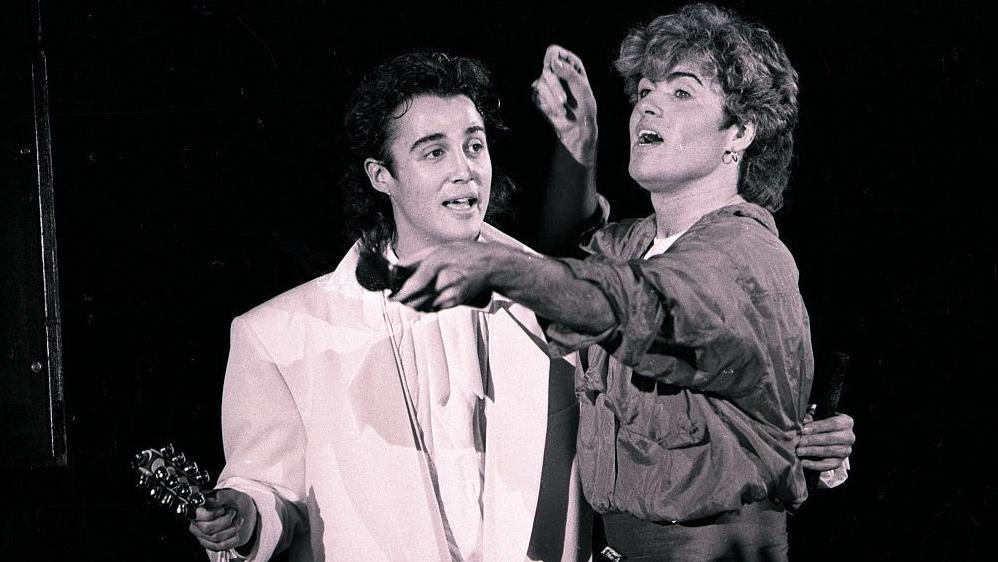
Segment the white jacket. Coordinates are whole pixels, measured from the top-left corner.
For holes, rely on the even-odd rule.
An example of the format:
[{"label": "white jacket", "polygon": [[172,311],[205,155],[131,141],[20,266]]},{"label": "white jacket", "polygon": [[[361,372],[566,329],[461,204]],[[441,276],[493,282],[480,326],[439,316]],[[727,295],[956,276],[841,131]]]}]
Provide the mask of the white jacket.
[{"label": "white jacket", "polygon": [[[216,486],[239,489],[254,498],[259,512],[258,538],[248,560],[267,560],[276,552],[290,546],[292,561],[353,560],[449,560],[448,547],[425,455],[418,450],[401,380],[403,375],[416,403],[420,401],[413,377],[426,342],[419,326],[405,325],[399,305],[359,286],[354,274],[359,253],[355,244],[333,272],[291,290],[236,318],[232,324],[231,345],[223,392],[222,425],[226,464]],[[564,359],[550,360],[544,336],[532,311],[496,296],[487,315],[492,394],[487,410],[483,543],[486,561],[589,559],[590,512],[581,495],[574,455],[578,416],[572,365]],[[488,242],[523,246],[486,224],[481,235]],[[392,336],[400,344],[401,377],[391,345]],[[437,313],[422,318],[422,328],[433,327]]]}]

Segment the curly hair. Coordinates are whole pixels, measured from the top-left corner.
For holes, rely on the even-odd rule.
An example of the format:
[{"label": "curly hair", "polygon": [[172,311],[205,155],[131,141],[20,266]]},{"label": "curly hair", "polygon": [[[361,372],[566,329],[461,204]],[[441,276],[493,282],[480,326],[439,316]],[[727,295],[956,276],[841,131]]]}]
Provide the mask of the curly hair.
[{"label": "curly hair", "polygon": [[658,17],[642,27],[632,29],[622,42],[615,66],[624,78],[626,90],[633,105],[637,99],[637,85],[642,76],[653,78],[663,76],[679,63],[694,64],[707,75],[715,77],[723,90],[726,119],[721,128],[751,122],[756,127],[755,138],[741,159],[738,190],[745,199],[773,211],[781,208],[789,176],[793,147],[793,132],[798,116],[798,76],[783,48],[764,27],[746,20],[732,11],[707,4],[693,4],[682,7],[677,13]]},{"label": "curly hair", "polygon": [[[395,132],[395,123],[408,109],[413,98],[420,95],[431,95],[443,97],[467,96],[482,116],[488,137],[507,130],[499,116],[500,101],[494,92],[490,74],[478,60],[438,52],[416,51],[401,55],[378,66],[363,78],[348,102],[345,114],[345,143],[349,152],[349,159],[342,178],[345,220],[349,235],[359,237],[366,249],[379,254],[395,241],[396,227],[389,197],[373,189],[365,172],[363,161],[368,158],[374,158],[384,163],[391,173],[395,173],[390,148]],[[498,170],[494,169],[487,220],[504,210],[514,188],[512,181]]]}]

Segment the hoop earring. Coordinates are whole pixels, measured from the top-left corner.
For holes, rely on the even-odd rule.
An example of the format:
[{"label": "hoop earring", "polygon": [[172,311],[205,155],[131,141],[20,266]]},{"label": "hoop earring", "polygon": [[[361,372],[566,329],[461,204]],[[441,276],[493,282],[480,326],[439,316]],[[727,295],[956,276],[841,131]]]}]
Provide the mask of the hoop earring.
[{"label": "hoop earring", "polygon": [[739,162],[739,157],[737,153],[730,150],[726,150],[722,155],[721,159],[723,164],[730,164]]}]

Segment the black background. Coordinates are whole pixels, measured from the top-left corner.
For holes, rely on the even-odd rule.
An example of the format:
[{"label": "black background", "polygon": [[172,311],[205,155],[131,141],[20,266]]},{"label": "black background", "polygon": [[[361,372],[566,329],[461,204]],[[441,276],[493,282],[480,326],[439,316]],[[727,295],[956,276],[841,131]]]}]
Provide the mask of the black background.
[{"label": "black background", "polygon": [[[341,230],[338,135],[344,99],[371,64],[414,47],[437,47],[483,59],[497,77],[510,136],[494,140],[493,157],[519,182],[519,213],[503,227],[529,242],[553,138],[530,104],[528,85],[538,74],[545,45],[558,41],[584,59],[600,105],[600,188],[619,218],[650,212],[648,201],[626,175],[626,97],[609,67],[626,28],[679,6],[672,3],[581,9],[479,5],[476,9],[437,3],[348,11],[319,0],[263,4],[244,1],[121,2],[42,2],[43,44],[48,54],[62,302],[69,467],[2,470],[6,489],[0,510],[0,559],[20,560],[31,552],[46,560],[201,560],[202,553],[181,522],[143,504],[132,488],[127,459],[138,449],[173,441],[217,475],[222,463],[218,407],[231,317],[292,286],[331,269],[350,243]],[[788,206],[777,215],[782,236],[797,258],[819,357],[834,348],[849,349],[854,359],[841,409],[855,416],[857,438],[850,481],[838,490],[816,494],[791,521],[792,553],[797,560],[961,560],[990,558],[986,530],[995,528],[992,393],[995,359],[996,260],[993,220],[996,119],[984,82],[995,63],[982,49],[990,26],[983,13],[962,2],[875,7],[831,2],[788,5],[729,4],[767,25],[785,46],[800,75],[802,90],[798,146]],[[8,59],[30,56],[27,11],[4,23]],[[4,121],[30,119],[30,108],[6,108]]]}]

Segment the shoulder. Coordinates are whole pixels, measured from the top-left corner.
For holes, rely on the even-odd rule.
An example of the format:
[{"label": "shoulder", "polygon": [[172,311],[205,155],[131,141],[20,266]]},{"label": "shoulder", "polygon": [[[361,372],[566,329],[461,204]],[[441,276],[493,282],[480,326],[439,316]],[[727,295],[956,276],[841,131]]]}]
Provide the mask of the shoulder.
[{"label": "shoulder", "polygon": [[681,252],[685,250],[704,251],[712,250],[735,257],[744,256],[765,255],[774,253],[788,253],[779,236],[773,217],[768,211],[757,205],[749,203],[727,206],[707,214],[694,224],[675,244],[672,251]]},{"label": "shoulder", "polygon": [[654,215],[642,218],[627,219],[611,223],[592,232],[588,240],[584,241],[582,247],[588,254],[598,254],[617,257],[632,257],[632,254],[640,253],[654,238],[655,232]]},{"label": "shoulder", "polygon": [[350,303],[360,301],[365,291],[356,281],[355,272],[359,254],[356,243],[346,254],[333,271],[310,280],[286,291],[256,306],[237,317],[233,323],[243,322],[255,327],[270,327],[284,323],[295,317],[328,317],[338,309],[349,308]]},{"label": "shoulder", "polygon": [[705,215],[689,229],[687,233],[706,233],[716,236],[733,236],[738,237],[739,235],[778,238],[778,232],[773,217],[766,209],[751,203],[744,203],[722,207]]},{"label": "shoulder", "polygon": [[697,267],[730,268],[737,272],[738,278],[755,278],[761,280],[771,280],[765,284],[795,286],[798,275],[795,261],[789,250],[780,239],[772,215],[762,207],[749,203],[725,207],[706,215],[677,240],[667,253],[660,257],[685,263],[695,263]]}]

